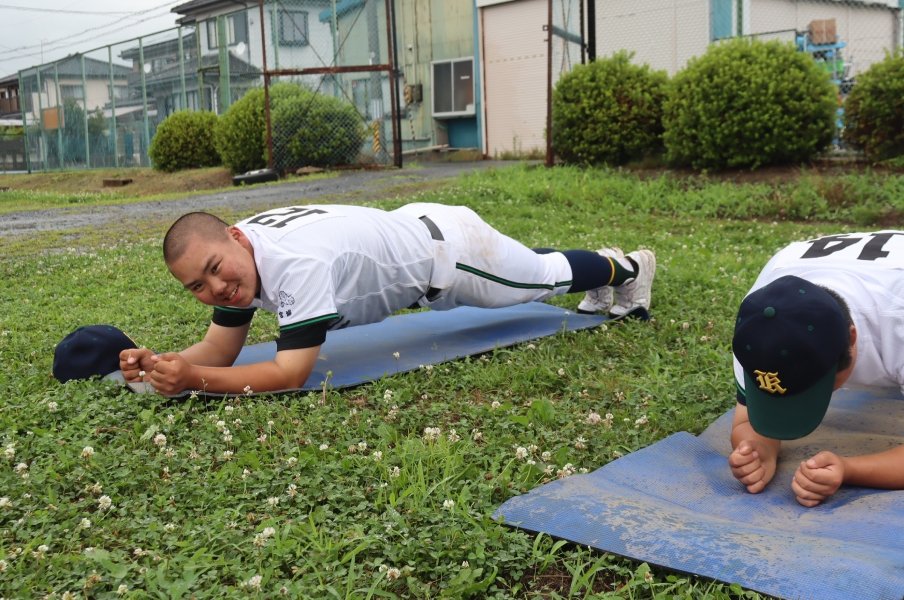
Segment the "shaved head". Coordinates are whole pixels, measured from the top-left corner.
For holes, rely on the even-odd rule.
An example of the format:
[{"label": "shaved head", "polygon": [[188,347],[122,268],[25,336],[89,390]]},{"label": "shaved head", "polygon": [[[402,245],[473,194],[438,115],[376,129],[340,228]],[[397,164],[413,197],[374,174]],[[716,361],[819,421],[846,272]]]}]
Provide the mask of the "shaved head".
[{"label": "shaved head", "polygon": [[203,240],[210,242],[225,241],[229,239],[227,229],[230,225],[218,217],[204,212],[191,212],[182,216],[174,222],[165,235],[163,243],[163,253],[165,262],[169,264],[178,259],[183,255],[190,240],[199,237]]}]

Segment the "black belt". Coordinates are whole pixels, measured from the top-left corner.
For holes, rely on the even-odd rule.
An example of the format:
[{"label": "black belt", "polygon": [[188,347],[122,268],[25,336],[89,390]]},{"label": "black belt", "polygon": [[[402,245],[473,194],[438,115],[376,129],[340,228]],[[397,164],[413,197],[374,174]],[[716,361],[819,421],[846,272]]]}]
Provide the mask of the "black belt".
[{"label": "black belt", "polygon": [[437,226],[431,219],[426,216],[421,216],[419,219],[425,224],[431,235],[432,239],[439,241],[444,241],[444,238],[440,230]]},{"label": "black belt", "polygon": [[[438,226],[427,216],[418,217],[425,225],[429,231],[433,240],[440,241],[444,241],[444,238]],[[439,294],[442,290],[430,286],[425,294],[425,298],[429,301],[433,301]],[[417,306],[416,302],[413,307]]]}]

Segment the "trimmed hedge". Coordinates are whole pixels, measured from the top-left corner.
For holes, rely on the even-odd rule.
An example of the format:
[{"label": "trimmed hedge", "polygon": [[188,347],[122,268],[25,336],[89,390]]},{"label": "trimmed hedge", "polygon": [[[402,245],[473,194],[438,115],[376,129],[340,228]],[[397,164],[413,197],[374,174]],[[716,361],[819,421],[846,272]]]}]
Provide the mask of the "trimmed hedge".
[{"label": "trimmed hedge", "polygon": [[[271,126],[274,148],[274,166],[281,171],[290,171],[302,166],[330,166],[354,161],[364,140],[365,132],[362,120],[352,105],[336,98],[325,96],[293,83],[279,83],[270,87],[269,93],[271,104]],[[264,110],[264,89],[254,89],[236,102],[221,116],[215,132],[215,145],[225,165],[236,174],[267,167],[266,124]]]},{"label": "trimmed hedge", "polygon": [[606,164],[618,165],[662,152],[662,110],[666,93],[667,77],[664,71],[654,71],[647,65],[639,66],[631,63],[631,54],[621,51],[608,58],[599,59],[589,64],[577,66],[559,80],[554,91],[552,108],[553,130],[553,147],[557,156],[565,162],[584,165]]},{"label": "trimmed hedge", "polygon": [[218,119],[214,113],[205,111],[180,111],[167,116],[159,125],[151,142],[148,153],[154,168],[161,171],[170,172],[186,169],[220,165],[220,160],[213,143],[213,132]]},{"label": "trimmed hedge", "polygon": [[788,43],[738,38],[711,45],[705,54],[690,60],[686,67],[673,78],[664,108],[664,139],[668,159],[673,165],[699,168],[756,167],[773,164],[793,164],[807,161],[828,147],[834,136],[837,93],[828,76],[809,55],[798,51]]},{"label": "trimmed hedge", "polygon": [[863,151],[867,158],[874,161],[882,160],[904,155],[904,53],[900,51],[889,55],[882,61],[873,64],[863,74],[859,75],[844,104],[844,123],[843,140],[858,149]]}]

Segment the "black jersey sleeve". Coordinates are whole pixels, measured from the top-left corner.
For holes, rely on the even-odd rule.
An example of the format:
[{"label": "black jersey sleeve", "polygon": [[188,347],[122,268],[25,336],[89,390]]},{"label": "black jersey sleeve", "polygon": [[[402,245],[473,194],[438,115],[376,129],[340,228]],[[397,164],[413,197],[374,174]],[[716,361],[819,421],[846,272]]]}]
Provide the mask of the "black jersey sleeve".
[{"label": "black jersey sleeve", "polygon": [[212,322],[217,325],[225,327],[236,327],[244,325],[250,322],[255,314],[256,308],[243,308],[221,307],[214,307],[212,318]]},{"label": "black jersey sleeve", "polygon": [[307,348],[319,346],[325,342],[326,336],[330,323],[336,319],[334,317],[327,320],[314,320],[288,327],[281,327],[279,336],[276,341],[277,351],[289,350]]}]

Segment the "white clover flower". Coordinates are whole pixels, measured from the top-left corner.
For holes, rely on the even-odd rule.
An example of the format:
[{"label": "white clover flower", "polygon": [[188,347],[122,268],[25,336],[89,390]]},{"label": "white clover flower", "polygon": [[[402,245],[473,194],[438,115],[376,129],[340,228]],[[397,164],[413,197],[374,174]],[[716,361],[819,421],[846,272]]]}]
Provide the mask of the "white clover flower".
[{"label": "white clover flower", "polygon": [[527,459],[526,462],[526,464],[531,465],[531,466],[536,465],[536,461],[533,459]]},{"label": "white clover flower", "polygon": [[552,457],[552,453],[549,451],[543,451],[541,455],[541,460],[545,462],[549,462],[550,461]]},{"label": "white clover flower", "polygon": [[167,438],[163,433],[159,433],[153,437],[153,443],[160,448],[164,448],[167,443]]},{"label": "white clover flower", "polygon": [[[292,456],[286,459],[286,464],[291,467],[297,464],[298,460],[296,457]],[[321,450],[325,450],[327,448],[323,448],[323,443],[321,446]]]},{"label": "white clover flower", "polygon": [[268,420],[267,422],[267,426],[268,428],[272,428],[274,426],[275,422],[272,420]]},{"label": "white clover flower", "polygon": [[528,452],[526,448],[520,446],[515,449],[515,455],[518,460],[525,460],[528,456]]},{"label": "white clover flower", "polygon": [[386,570],[386,577],[388,581],[392,581],[397,579],[401,576],[401,572],[397,567],[391,567]]},{"label": "white clover flower", "polygon": [[496,409],[500,408],[501,404],[499,401],[495,400],[491,403],[491,407],[492,409]]},{"label": "white clover flower", "polygon": [[168,532],[172,532],[172,531],[176,530],[177,526],[175,523],[169,522],[171,523],[166,523],[164,526],[164,530]]},{"label": "white clover flower", "polygon": [[38,552],[45,553],[49,551],[49,546],[45,544],[42,544],[38,546]]},{"label": "white clover flower", "polygon": [[94,495],[101,494],[103,490],[103,486],[98,482],[95,482],[92,486],[88,486],[87,490],[94,494]]},{"label": "white clover flower", "polygon": [[14,470],[16,473],[21,475],[27,472],[29,467],[27,463],[21,462],[14,467]]},{"label": "white clover flower", "polygon": [[393,466],[390,470],[389,474],[391,478],[397,478],[399,477],[401,473],[400,468],[399,466]]},{"label": "white clover flower", "polygon": [[232,459],[234,455],[234,451],[227,450],[222,453],[222,460],[227,461],[233,460]]},{"label": "white clover flower", "polygon": [[125,595],[128,591],[128,586],[124,584],[120,584],[117,589],[116,592],[117,595]]},{"label": "white clover flower", "polygon": [[291,498],[294,498],[297,494],[297,485],[293,483],[291,483],[290,485],[289,483],[286,494]]},{"label": "white clover flower", "polygon": [[58,403],[54,401],[51,401],[47,403],[47,408],[49,412],[53,413],[57,412],[58,408]]},{"label": "white clover flower", "polygon": [[568,463],[556,472],[557,477],[561,479],[568,477],[574,474],[575,470],[571,463]]},{"label": "white clover flower", "polygon": [[453,509],[455,505],[455,501],[451,499],[445,499],[443,503],[443,508],[446,510],[451,510]]},{"label": "white clover flower", "polygon": [[559,376],[563,376],[567,373],[566,372],[564,368],[560,368],[556,371]]},{"label": "white clover flower", "polygon": [[581,450],[586,449],[587,445],[587,441],[585,438],[581,436],[576,439],[574,443],[574,447],[577,449]]},{"label": "white clover flower", "polygon": [[5,508],[10,508],[13,506],[12,502],[9,497],[3,496],[5,497],[0,497],[0,509]]},{"label": "white clover flower", "polygon": [[424,366],[424,369],[428,372],[432,371],[434,368],[434,366],[430,364],[428,364]]},{"label": "white clover flower", "polygon": [[76,600],[77,596],[71,592],[69,591],[65,591],[61,596],[61,600]]},{"label": "white clover flower", "polygon": [[223,420],[219,420],[214,424],[217,429],[222,431],[226,429],[226,422]]},{"label": "white clover flower", "polygon": [[393,397],[393,391],[390,389],[386,389],[383,396],[384,401],[391,401]]},{"label": "white clover flower", "polygon": [[461,564],[461,568],[469,568],[470,566],[469,562],[467,560],[463,560]]},{"label": "white clover flower", "polygon": [[364,452],[367,450],[368,446],[366,442],[362,441],[357,444],[357,448],[359,452]]},{"label": "white clover flower", "polygon": [[471,433],[471,437],[473,441],[477,442],[478,441],[482,441],[483,437],[483,433],[477,429],[473,429]]},{"label": "white clover flower", "polygon": [[2,573],[6,571],[8,567],[8,564],[6,560],[0,559],[0,573]]},{"label": "white clover flower", "polygon": [[173,458],[177,456],[177,452],[175,449],[171,448],[167,448],[164,452],[164,456],[167,458]]},{"label": "white clover flower", "polygon": [[458,442],[461,438],[460,437],[457,433],[455,429],[451,429],[447,436],[448,441],[452,443]]},{"label": "white clover flower", "polygon": [[425,427],[423,436],[425,440],[430,441],[436,440],[441,434],[441,429],[438,427]]},{"label": "white clover flower", "polygon": [[4,452],[4,457],[8,460],[12,460],[15,456],[16,453],[14,444],[10,443],[5,447]]},{"label": "white clover flower", "polygon": [[243,583],[244,587],[251,589],[258,590],[261,588],[262,580],[262,575],[254,575],[245,582]]},{"label": "white clover flower", "polygon": [[535,345],[536,344],[530,343],[525,347],[529,350],[533,350],[537,348],[536,347]]},{"label": "white clover flower", "polygon": [[175,416],[171,413],[170,413],[166,415],[166,420],[169,424],[173,424],[175,421]]},{"label": "white clover flower", "polygon": [[640,427],[647,424],[649,420],[646,414],[644,414],[637,418],[634,422],[635,427]]},{"label": "white clover flower", "polygon": [[279,496],[268,497],[267,502],[269,506],[274,507],[278,505],[280,500]]},{"label": "white clover flower", "polygon": [[276,532],[275,528],[271,527],[266,527],[262,532],[263,536],[268,538],[274,536]]},{"label": "white clover flower", "polygon": [[92,525],[92,522],[87,518],[82,518],[78,526],[82,529],[90,529]]},{"label": "white clover flower", "polygon": [[233,437],[231,433],[228,429],[224,429],[223,432],[222,438],[225,443],[229,443],[232,441]]},{"label": "white clover flower", "polygon": [[596,412],[591,411],[586,418],[585,421],[587,424],[594,425],[598,424],[602,421],[602,417]]},{"label": "white clover flower", "polygon": [[224,407],[224,411],[227,413],[232,413],[235,409],[235,407],[231,405],[227,405]]},{"label": "white clover flower", "polygon": [[264,434],[262,434],[257,438],[258,442],[262,443],[262,444],[266,442],[268,436],[265,432]]},{"label": "white clover flower", "polygon": [[112,506],[112,499],[107,495],[102,495],[98,500],[98,506],[100,510],[109,510]]},{"label": "white clover flower", "polygon": [[372,453],[372,456],[373,460],[378,462],[382,460],[383,456],[383,455],[382,451],[377,450]]},{"label": "white clover flower", "polygon": [[92,446],[86,446],[82,449],[81,456],[81,457],[85,459],[91,459],[95,452]]},{"label": "white clover flower", "polygon": [[243,480],[247,478],[251,473],[250,469],[244,468],[241,476]]}]

